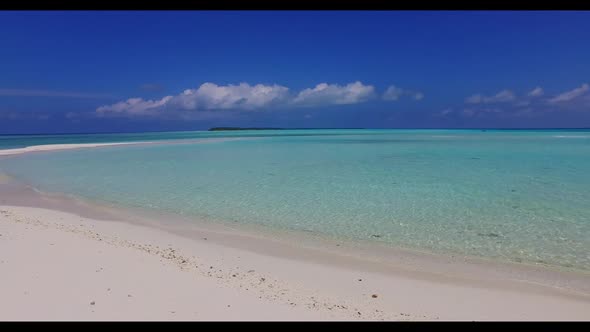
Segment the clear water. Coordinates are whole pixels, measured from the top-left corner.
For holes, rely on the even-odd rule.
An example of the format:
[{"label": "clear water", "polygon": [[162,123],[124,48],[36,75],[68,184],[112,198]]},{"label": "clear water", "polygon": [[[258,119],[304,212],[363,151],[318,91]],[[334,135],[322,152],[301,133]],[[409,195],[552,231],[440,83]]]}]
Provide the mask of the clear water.
[{"label": "clear water", "polygon": [[[377,241],[397,246],[447,253],[465,254],[504,260],[590,270],[590,131],[557,131],[403,130],[310,130],[249,132],[183,133],[191,138],[201,135],[246,137],[240,140],[200,144],[178,144],[126,146],[32,154],[0,160],[0,170],[35,185],[43,190],[64,192],[124,205],[163,210],[189,216],[262,225],[280,229],[308,231],[348,240]],[[159,133],[161,139],[181,134]],[[125,137],[114,135],[111,139],[124,142]]]},{"label": "clear water", "polygon": [[[0,149],[8,149],[21,148],[29,146],[53,144],[107,143],[118,142],[137,142],[171,140],[237,137],[272,137],[277,135],[277,131],[273,130],[254,130],[250,131],[188,131],[166,132],[127,133],[105,134],[59,134],[37,135],[0,135]],[[344,135],[351,131],[341,130],[282,130],[280,136],[335,135]]]}]

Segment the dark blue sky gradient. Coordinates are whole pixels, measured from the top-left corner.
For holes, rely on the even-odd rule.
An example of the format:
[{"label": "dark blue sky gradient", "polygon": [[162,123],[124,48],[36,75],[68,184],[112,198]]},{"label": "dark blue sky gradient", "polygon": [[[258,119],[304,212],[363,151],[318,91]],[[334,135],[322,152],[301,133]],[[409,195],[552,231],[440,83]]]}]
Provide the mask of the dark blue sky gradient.
[{"label": "dark blue sky gradient", "polygon": [[[413,12],[409,11],[280,12],[271,11],[223,12],[0,12],[0,133],[101,132],[205,129],[212,126],[338,127],[410,128],[517,127],[590,127],[590,94],[584,86],[590,79],[590,12]],[[181,110],[173,116],[148,115],[98,117],[95,109],[134,97],[157,100],[169,95],[174,96],[207,82],[219,85],[246,83],[285,86],[295,93],[322,83],[345,85],[357,81],[375,88],[375,96],[365,101],[348,104],[319,104],[312,107],[265,108],[260,110]],[[381,96],[390,85],[424,94],[424,99],[401,98],[396,101],[384,101]],[[515,96],[509,101],[466,104],[465,99],[476,94],[490,97],[507,89]],[[544,92],[541,97],[529,98],[526,94],[540,86]],[[557,102],[550,100],[575,89],[581,90]]]}]

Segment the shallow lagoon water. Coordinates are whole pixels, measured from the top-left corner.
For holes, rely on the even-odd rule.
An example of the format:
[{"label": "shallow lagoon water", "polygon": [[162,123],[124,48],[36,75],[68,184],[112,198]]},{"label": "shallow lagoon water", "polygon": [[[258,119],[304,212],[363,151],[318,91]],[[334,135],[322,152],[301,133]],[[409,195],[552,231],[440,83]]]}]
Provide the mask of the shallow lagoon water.
[{"label": "shallow lagoon water", "polygon": [[[154,209],[190,216],[265,226],[275,229],[306,231],[352,241],[375,241],[394,246],[424,250],[438,253],[463,254],[516,262],[535,263],[590,271],[590,131],[579,130],[571,131],[389,130],[290,130],[276,131],[159,133],[146,140],[171,140],[167,144],[122,146],[30,154],[0,160],[0,170],[46,191],[63,192],[126,206]],[[244,139],[200,144],[174,138],[240,137]],[[130,139],[122,135],[110,135],[107,141],[132,141],[144,137],[139,134]],[[68,137],[71,143],[106,141],[93,135],[84,139]],[[10,145],[28,144],[13,139]]]}]

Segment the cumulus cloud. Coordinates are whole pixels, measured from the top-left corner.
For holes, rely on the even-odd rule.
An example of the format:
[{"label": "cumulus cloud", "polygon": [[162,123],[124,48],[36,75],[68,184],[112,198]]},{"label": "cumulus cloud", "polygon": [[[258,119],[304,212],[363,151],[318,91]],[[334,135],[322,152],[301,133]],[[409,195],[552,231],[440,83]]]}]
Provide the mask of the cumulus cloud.
[{"label": "cumulus cloud", "polygon": [[204,109],[210,110],[217,109],[243,109],[250,110],[267,106],[287,99],[289,89],[279,85],[268,85],[258,84],[252,86],[246,83],[242,83],[235,85],[220,86],[213,83],[204,83],[197,89],[188,89],[173,99],[172,103],[185,110]]},{"label": "cumulus cloud", "polygon": [[405,95],[409,95],[410,96],[414,99],[416,100],[420,100],[424,98],[424,94],[421,92],[416,92],[409,90],[403,89],[392,85],[387,88],[382,97],[384,100],[391,101],[395,101],[399,100],[399,98]]},{"label": "cumulus cloud", "polygon": [[465,99],[465,103],[471,104],[488,103],[497,103],[513,101],[516,98],[513,92],[509,90],[503,90],[492,96],[485,96],[480,94],[476,94],[469,97]]},{"label": "cumulus cloud", "polygon": [[[213,112],[221,110],[257,110],[273,108],[311,107],[318,106],[355,104],[370,100],[376,96],[375,86],[366,85],[359,81],[355,81],[345,85],[321,83],[312,88],[307,88],[295,93],[288,88],[277,84],[271,85],[260,84],[252,85],[246,83],[223,85],[207,82],[195,89],[188,89],[177,95],[169,96],[154,100],[148,100],[141,98],[132,98],[112,104],[98,107],[95,112],[100,116],[115,115],[158,115],[163,114],[184,116],[192,111],[209,111]],[[424,98],[423,92],[407,90],[390,86],[382,97],[386,100],[393,100],[406,95],[415,100],[420,100]]]},{"label": "cumulus cloud", "polygon": [[531,90],[528,94],[528,96],[533,97],[539,97],[543,95],[544,94],[544,90],[540,87],[536,87],[535,89]]},{"label": "cumulus cloud", "polygon": [[132,114],[149,114],[164,110],[204,110],[237,109],[251,110],[268,106],[274,103],[278,103],[287,99],[289,89],[285,87],[277,85],[262,85],[264,84],[251,85],[244,83],[233,85],[220,86],[213,83],[205,83],[196,89],[187,89],[180,94],[175,96],[167,96],[159,100],[145,100],[141,98],[131,98],[127,100],[110,105],[101,106],[96,111],[100,114],[115,114],[119,113]]},{"label": "cumulus cloud", "polygon": [[308,88],[301,91],[292,101],[293,104],[306,105],[318,105],[341,104],[353,104],[368,100],[369,98],[373,97],[375,90],[373,86],[369,85],[365,85],[359,81],[342,86],[335,84],[320,83],[313,88]]},{"label": "cumulus cloud", "polygon": [[578,98],[579,97],[584,95],[590,90],[590,86],[586,83],[579,87],[574,89],[560,94],[553,98],[549,99],[550,104],[551,103],[555,103],[566,102],[571,101]]},{"label": "cumulus cloud", "polygon": [[99,115],[110,114],[108,113],[120,114],[124,113],[133,114],[148,114],[156,110],[165,105],[174,98],[171,96],[167,96],[157,101],[149,100],[144,100],[141,98],[131,98],[125,101],[122,101],[111,105],[107,105],[99,107],[96,110]]},{"label": "cumulus cloud", "polygon": [[497,102],[507,102],[511,101],[515,99],[515,96],[513,92],[509,90],[504,90],[492,97],[484,98],[484,102],[492,103]]},{"label": "cumulus cloud", "polygon": [[504,90],[492,96],[486,96],[479,94],[472,95],[463,101],[467,104],[471,104],[461,112],[459,111],[445,111],[439,112],[440,116],[454,115],[461,115],[467,117],[482,116],[521,117],[530,117],[559,112],[574,112],[590,110],[590,84],[584,83],[580,87],[555,95],[545,97],[545,92],[541,87],[537,87],[520,96],[516,96],[511,90]]}]

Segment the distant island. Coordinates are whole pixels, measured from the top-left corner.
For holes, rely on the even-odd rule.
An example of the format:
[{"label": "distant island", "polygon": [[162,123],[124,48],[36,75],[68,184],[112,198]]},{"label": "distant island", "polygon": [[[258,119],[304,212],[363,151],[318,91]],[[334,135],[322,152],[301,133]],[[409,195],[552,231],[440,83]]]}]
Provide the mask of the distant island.
[{"label": "distant island", "polygon": [[207,130],[210,131],[223,131],[242,130],[281,130],[284,128],[274,128],[254,127],[249,128],[235,127],[214,127]]},{"label": "distant island", "polygon": [[366,129],[364,128],[281,128],[261,127],[213,127],[208,129],[208,131],[223,131],[246,130],[324,130],[329,129],[333,130],[352,129]]}]

